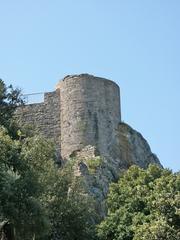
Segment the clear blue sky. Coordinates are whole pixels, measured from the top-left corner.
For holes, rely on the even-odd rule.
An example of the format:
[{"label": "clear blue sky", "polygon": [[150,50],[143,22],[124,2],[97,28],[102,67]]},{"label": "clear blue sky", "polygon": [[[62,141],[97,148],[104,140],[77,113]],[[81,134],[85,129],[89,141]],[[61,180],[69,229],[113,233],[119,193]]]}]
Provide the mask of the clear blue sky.
[{"label": "clear blue sky", "polygon": [[25,93],[54,90],[55,84],[66,75],[70,74],[87,73],[111,79],[117,82],[121,88],[122,119],[134,128],[142,133],[149,143],[153,152],[157,154],[163,165],[176,171],[180,169],[180,40],[180,0],[174,0],[50,0],[0,0],[0,76],[7,84],[11,83],[22,88]]}]

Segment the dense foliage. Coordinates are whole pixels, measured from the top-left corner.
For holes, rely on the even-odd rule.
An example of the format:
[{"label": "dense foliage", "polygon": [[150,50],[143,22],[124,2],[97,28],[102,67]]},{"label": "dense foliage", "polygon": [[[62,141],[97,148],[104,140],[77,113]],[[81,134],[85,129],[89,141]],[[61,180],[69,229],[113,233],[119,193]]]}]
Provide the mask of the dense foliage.
[{"label": "dense foliage", "polygon": [[[41,232],[42,234],[47,227],[47,219],[46,212],[43,205],[40,200],[41,197],[45,190],[45,185],[49,178],[47,178],[45,182],[43,178],[48,177],[48,172],[43,170],[48,166],[48,169],[52,168],[52,161],[53,154],[50,146],[45,140],[35,137],[31,139],[27,139],[22,143],[16,140],[12,140],[5,130],[1,128],[0,131],[0,198],[0,211],[1,219],[10,221],[16,230],[16,239],[31,239],[35,234],[38,238]],[[37,154],[36,153],[32,154],[35,149],[32,148],[31,144],[35,144],[36,149],[44,151]]]},{"label": "dense foliage", "polygon": [[108,215],[98,228],[98,232],[100,239],[107,240],[157,240],[176,240],[180,239],[180,174],[174,174],[170,171],[166,169],[162,169],[154,165],[150,165],[146,171],[136,166],[132,166],[120,179],[117,183],[111,184],[110,191],[108,198]]},{"label": "dense foliage", "polygon": [[72,166],[70,165],[62,169],[58,169],[54,163],[54,147],[50,142],[38,136],[31,137],[27,138],[22,141],[12,139],[7,133],[5,129],[1,128],[0,131],[0,216],[1,220],[7,220],[12,223],[16,230],[16,239],[22,239],[26,240],[33,239],[34,235],[38,239],[51,239],[63,236],[63,240],[91,239],[93,231],[92,225],[88,218],[91,216],[91,210],[89,200],[86,195],[81,194],[81,179],[74,179],[72,175]]},{"label": "dense foliage", "polygon": [[48,205],[51,221],[52,226],[51,227],[51,235],[50,239],[76,240],[88,240],[95,239],[95,225],[93,219],[92,219],[95,215],[93,208],[93,202],[92,198],[88,197],[83,191],[82,181],[76,177],[74,177],[72,173],[73,171],[73,164],[68,164],[61,172],[61,177],[56,178],[56,183],[54,189],[55,194],[53,194],[53,200],[50,201]]},{"label": "dense foliage", "polygon": [[12,117],[15,109],[16,109],[16,107],[23,104],[24,103],[21,97],[21,90],[17,88],[13,88],[12,85],[11,85],[7,87],[4,82],[0,79],[0,125],[3,125],[9,132],[9,134],[14,135],[12,136],[16,135],[15,129],[16,127],[15,123]]}]

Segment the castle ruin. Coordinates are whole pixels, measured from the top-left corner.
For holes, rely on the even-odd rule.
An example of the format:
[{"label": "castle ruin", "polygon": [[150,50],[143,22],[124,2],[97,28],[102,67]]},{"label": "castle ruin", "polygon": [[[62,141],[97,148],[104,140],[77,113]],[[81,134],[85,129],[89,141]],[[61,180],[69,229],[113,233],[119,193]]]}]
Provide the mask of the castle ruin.
[{"label": "castle ruin", "polygon": [[[19,107],[16,112],[16,118],[24,125],[29,125],[34,126],[45,138],[54,140],[56,148],[57,159],[61,164],[70,157],[75,157],[77,160],[72,173],[76,176],[83,176],[86,192],[95,198],[97,203],[97,212],[103,217],[106,212],[103,202],[107,195],[109,187],[109,183],[118,179],[123,170],[127,170],[131,165],[135,164],[143,168],[147,168],[150,163],[161,165],[156,155],[152,153],[149,145],[142,135],[127,124],[121,121],[120,102],[120,91],[118,85],[112,81],[86,74],[67,76],[58,83],[54,92],[48,92],[44,94],[44,102],[33,104],[29,104]],[[96,167],[91,172],[91,161],[96,162]]]},{"label": "castle ruin", "polygon": [[120,103],[120,90],[118,85],[113,81],[86,74],[77,75],[67,76],[57,84],[55,92],[48,92],[44,94],[44,103],[28,104],[18,109],[17,113],[18,117],[23,124],[30,124],[36,127],[46,138],[51,139],[55,142],[57,150],[62,159],[65,159],[72,155],[74,151],[79,151],[88,145],[94,146],[102,156],[109,155],[110,151],[112,151],[112,147],[117,140],[116,138],[118,130],[118,126],[121,120]]}]

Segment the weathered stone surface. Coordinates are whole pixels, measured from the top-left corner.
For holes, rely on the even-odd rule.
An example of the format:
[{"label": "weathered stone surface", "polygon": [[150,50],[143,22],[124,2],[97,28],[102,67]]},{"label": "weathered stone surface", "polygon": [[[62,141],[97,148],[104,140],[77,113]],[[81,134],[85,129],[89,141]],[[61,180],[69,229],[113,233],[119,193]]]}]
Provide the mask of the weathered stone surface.
[{"label": "weathered stone surface", "polygon": [[120,107],[120,91],[118,85],[112,81],[86,74],[68,76],[59,82],[55,92],[45,93],[45,98],[44,103],[32,104],[21,107],[17,110],[16,115],[23,124],[32,124],[46,137],[54,140],[58,150],[63,159],[67,158],[75,151],[81,150],[83,148],[88,145],[96,146],[101,155],[107,155],[110,148],[115,142],[115,137],[118,129],[118,125],[121,120]]},{"label": "weathered stone surface", "polygon": [[109,80],[86,74],[82,74],[67,77],[57,85],[57,88],[60,92],[61,123],[61,154],[63,158],[67,158],[73,151],[80,150],[87,145],[95,146],[102,155],[106,154],[108,150],[108,145],[113,143],[118,124],[121,120],[120,113],[120,94],[118,85]]},{"label": "weathered stone surface", "polygon": [[104,217],[106,213],[106,207],[104,201],[107,195],[110,183],[117,180],[122,173],[134,164],[139,166],[145,168],[150,164],[154,164],[161,165],[157,157],[152,153],[150,148],[147,142],[142,135],[133,129],[128,125],[124,123],[120,123],[119,126],[119,133],[118,131],[119,142],[117,141],[114,147],[117,151],[113,157],[110,155],[102,156],[98,156],[98,154],[93,146],[89,146],[83,149],[74,156],[77,160],[74,174],[77,176],[84,176],[86,189],[89,194],[93,196],[96,200],[97,206],[97,210],[100,217]]},{"label": "weathered stone surface", "polygon": [[31,126],[45,137],[54,141],[56,146],[58,156],[60,156],[60,140],[61,136],[60,125],[60,108],[59,95],[59,91],[55,91],[53,92],[45,93],[44,98],[44,102],[35,104],[24,105],[24,106],[18,108],[15,114],[16,119],[23,125],[31,125]]},{"label": "weathered stone surface", "polygon": [[127,124],[126,123],[123,123],[119,124],[119,135],[120,153],[120,157],[127,166],[127,167],[133,164],[135,164],[143,168],[147,168],[150,163],[152,164],[156,164],[161,165],[159,160],[156,155],[152,153],[149,145],[147,142],[140,133],[133,129]]}]

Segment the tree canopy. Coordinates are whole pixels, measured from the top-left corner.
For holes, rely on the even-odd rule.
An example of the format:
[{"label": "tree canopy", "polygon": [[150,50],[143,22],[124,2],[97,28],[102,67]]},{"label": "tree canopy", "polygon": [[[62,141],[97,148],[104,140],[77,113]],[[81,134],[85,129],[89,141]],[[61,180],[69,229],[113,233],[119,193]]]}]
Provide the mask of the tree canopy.
[{"label": "tree canopy", "polygon": [[[34,137],[30,139],[26,139],[22,144],[20,141],[14,140],[10,137],[4,129],[0,129],[0,216],[1,220],[7,220],[12,223],[16,231],[16,239],[32,239],[35,234],[37,237],[45,235],[44,229],[47,229],[48,225],[47,226],[48,218],[44,206],[41,200],[42,195],[45,191],[46,186],[45,185],[48,180],[48,171],[53,168],[52,163],[53,152],[48,142],[38,137]],[[40,154],[35,153],[36,149]],[[37,147],[32,148],[32,144]]]},{"label": "tree canopy", "polygon": [[9,134],[13,135],[17,133],[14,130],[15,126],[13,118],[12,119],[15,110],[17,106],[21,105],[24,103],[21,97],[21,90],[17,88],[13,88],[13,86],[11,85],[7,87],[2,79],[0,79],[0,125],[5,127],[9,132]]},{"label": "tree canopy", "polygon": [[110,191],[107,202],[108,206],[108,214],[104,221],[98,226],[98,234],[101,240],[137,240],[142,239],[157,240],[176,240],[180,239],[180,175],[173,173],[169,170],[160,168],[154,165],[150,165],[148,169],[144,170],[136,166],[132,166],[119,180],[118,183],[113,183],[110,188]]}]

